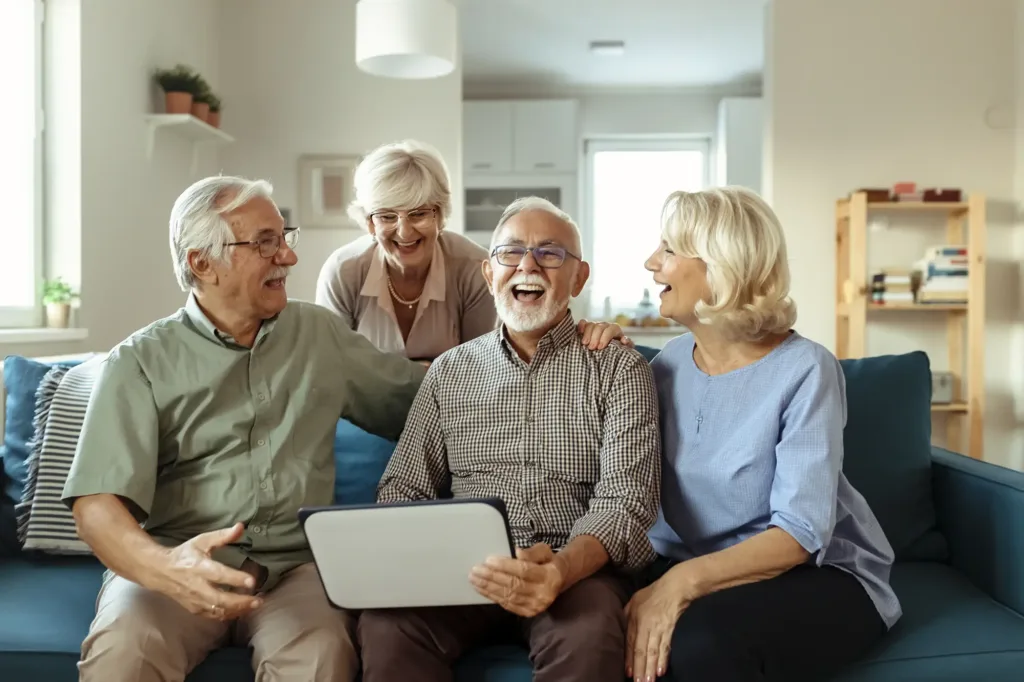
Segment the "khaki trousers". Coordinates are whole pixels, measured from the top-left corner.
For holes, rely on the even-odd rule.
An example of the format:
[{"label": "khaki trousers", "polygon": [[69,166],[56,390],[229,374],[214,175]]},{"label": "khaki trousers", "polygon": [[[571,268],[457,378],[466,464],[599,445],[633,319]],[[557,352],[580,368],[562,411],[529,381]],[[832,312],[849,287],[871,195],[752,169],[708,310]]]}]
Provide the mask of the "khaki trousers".
[{"label": "khaki trousers", "polygon": [[260,609],[235,622],[223,622],[192,614],[168,597],[116,576],[106,581],[97,599],[97,613],[82,646],[82,658],[78,665],[81,681],[113,682],[121,680],[136,682],[181,681],[215,649],[228,644],[252,647],[252,663],[256,681],[353,682],[360,666],[354,643],[355,617],[329,605],[313,563],[307,563],[287,573],[271,591],[262,595],[264,602]]}]

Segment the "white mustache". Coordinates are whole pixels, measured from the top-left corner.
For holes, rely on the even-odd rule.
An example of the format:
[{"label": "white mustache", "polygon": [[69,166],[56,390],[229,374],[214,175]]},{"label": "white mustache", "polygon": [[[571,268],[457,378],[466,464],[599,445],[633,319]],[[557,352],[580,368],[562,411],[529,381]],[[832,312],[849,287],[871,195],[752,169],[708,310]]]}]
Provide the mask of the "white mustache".
[{"label": "white mustache", "polygon": [[276,268],[264,279],[264,283],[273,280],[278,279],[282,279],[287,278],[290,272],[290,268],[288,267],[281,266]]},{"label": "white mustache", "polygon": [[545,289],[547,288],[547,284],[541,276],[533,273],[528,273],[526,274],[518,274],[513,276],[506,286],[506,289],[510,289],[514,286],[521,285],[535,285],[543,287]]}]

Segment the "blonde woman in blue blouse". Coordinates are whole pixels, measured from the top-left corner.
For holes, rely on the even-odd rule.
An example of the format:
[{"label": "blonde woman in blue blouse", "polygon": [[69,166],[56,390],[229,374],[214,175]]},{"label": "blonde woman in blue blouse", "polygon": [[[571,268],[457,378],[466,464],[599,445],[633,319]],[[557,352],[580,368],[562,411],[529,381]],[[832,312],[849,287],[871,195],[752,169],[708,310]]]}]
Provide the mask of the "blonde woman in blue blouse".
[{"label": "blonde woman in blue blouse", "polygon": [[659,396],[662,436],[662,510],[649,536],[659,556],[644,586],[627,605],[627,675],[637,680],[668,679],[688,682],[821,680],[862,655],[901,616],[901,607],[888,582],[894,553],[868,504],[842,473],[846,396],[843,369],[830,351],[793,330],[797,312],[788,292],[790,279],[784,235],[775,214],[761,198],[746,189],[726,188],[693,193],[675,192],[664,205],[662,243],[646,264],[661,289],[660,313],[686,326],[691,332],[670,341],[652,364]]}]

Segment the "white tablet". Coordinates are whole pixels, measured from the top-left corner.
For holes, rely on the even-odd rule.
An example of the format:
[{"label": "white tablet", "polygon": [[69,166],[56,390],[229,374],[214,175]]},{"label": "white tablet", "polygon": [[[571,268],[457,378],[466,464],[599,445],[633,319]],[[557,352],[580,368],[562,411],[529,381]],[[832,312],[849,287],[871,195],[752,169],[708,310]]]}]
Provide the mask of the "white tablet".
[{"label": "white tablet", "polygon": [[370,505],[349,505],[300,509],[299,516],[328,599],[337,607],[353,610],[376,608],[442,606],[494,603],[476,592],[469,580],[471,569],[493,555],[515,556],[505,505],[500,498],[452,499]]}]

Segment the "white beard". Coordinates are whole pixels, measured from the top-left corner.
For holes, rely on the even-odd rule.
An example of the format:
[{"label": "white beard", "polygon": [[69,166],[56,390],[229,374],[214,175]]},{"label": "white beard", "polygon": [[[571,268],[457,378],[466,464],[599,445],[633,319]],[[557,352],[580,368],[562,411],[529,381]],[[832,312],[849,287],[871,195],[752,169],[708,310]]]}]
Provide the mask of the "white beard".
[{"label": "white beard", "polygon": [[[508,284],[504,290],[493,293],[496,308],[500,319],[512,331],[521,333],[530,332],[549,325],[554,321],[559,312],[559,302],[552,297],[550,291],[545,291],[544,300],[541,306],[523,310],[512,294],[512,284]],[[517,284],[527,283],[530,278],[518,278],[513,281]]]}]

